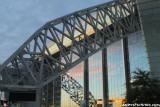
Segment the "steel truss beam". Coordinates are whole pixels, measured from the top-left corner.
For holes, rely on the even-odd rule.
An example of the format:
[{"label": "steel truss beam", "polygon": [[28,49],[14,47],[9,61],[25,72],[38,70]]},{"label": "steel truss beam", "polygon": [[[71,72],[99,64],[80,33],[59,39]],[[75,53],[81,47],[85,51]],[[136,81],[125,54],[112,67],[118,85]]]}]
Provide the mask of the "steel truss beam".
[{"label": "steel truss beam", "polygon": [[[139,19],[137,15],[136,8],[136,4],[135,0],[120,0],[118,1],[113,1],[96,6],[72,13],[47,23],[35,32],[15,53],[3,63],[0,69],[0,73],[2,76],[2,80],[0,80],[1,84],[13,85],[22,87],[27,86],[34,86],[40,88],[44,86],[66,72],[74,66],[83,61],[92,55],[99,51],[103,49],[108,45],[112,44],[112,43],[117,41],[136,31],[141,29]],[[85,50],[88,50],[88,53],[85,53]],[[105,37],[106,41],[103,41]]]}]

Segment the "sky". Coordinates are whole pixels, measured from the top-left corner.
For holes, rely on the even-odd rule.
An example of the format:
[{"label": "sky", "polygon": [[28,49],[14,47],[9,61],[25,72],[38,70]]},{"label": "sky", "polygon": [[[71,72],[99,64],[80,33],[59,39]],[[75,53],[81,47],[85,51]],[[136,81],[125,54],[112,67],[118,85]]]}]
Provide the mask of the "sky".
[{"label": "sky", "polygon": [[111,0],[0,0],[0,64],[1,64],[13,54],[29,37],[37,30],[48,21],[52,20],[75,11],[90,7],[96,5],[104,3]]}]

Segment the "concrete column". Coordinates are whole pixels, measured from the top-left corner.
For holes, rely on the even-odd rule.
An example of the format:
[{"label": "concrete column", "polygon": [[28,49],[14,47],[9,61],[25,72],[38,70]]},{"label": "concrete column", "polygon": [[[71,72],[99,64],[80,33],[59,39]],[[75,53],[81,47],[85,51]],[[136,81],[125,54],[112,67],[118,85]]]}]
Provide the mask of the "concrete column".
[{"label": "concrete column", "polygon": [[[84,95],[84,103],[85,107],[89,107],[89,71],[88,60],[90,59],[86,59],[84,62],[84,90],[83,95],[84,93],[83,97]],[[87,53],[87,50],[85,50],[85,53]]]},{"label": "concrete column", "polygon": [[49,90],[49,85],[48,83],[46,87],[47,87],[46,91],[47,89],[47,92],[46,95],[47,93],[46,98],[46,107],[49,107],[49,92],[48,94]]},{"label": "concrete column", "polygon": [[41,107],[42,105],[42,89],[37,89],[36,92],[36,107]]},{"label": "concrete column", "polygon": [[154,77],[158,77],[160,80],[160,69],[159,71],[160,63],[160,0],[137,0],[138,5],[138,9],[141,22],[141,26],[143,30],[143,33],[145,38],[146,46],[148,57],[151,73]]},{"label": "concrete column", "polygon": [[102,50],[102,71],[103,85],[103,107],[109,107],[109,98],[108,85],[108,72],[107,59],[107,48],[106,48]]},{"label": "concrete column", "polygon": [[53,107],[55,107],[55,102],[54,104],[55,100],[55,90],[54,92],[55,86],[54,87],[55,83],[55,79],[53,82]]},{"label": "concrete column", "polygon": [[130,93],[129,94],[130,86],[130,70],[129,57],[128,46],[128,42],[127,38],[125,38],[121,40],[122,48],[123,61],[124,67],[125,76],[126,86],[126,98],[128,104],[130,101],[128,96]]}]

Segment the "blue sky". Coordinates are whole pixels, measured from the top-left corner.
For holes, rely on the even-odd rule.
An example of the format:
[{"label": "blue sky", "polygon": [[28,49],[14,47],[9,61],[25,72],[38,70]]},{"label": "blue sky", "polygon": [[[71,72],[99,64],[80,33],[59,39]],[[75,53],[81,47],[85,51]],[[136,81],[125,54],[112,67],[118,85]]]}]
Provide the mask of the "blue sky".
[{"label": "blue sky", "polygon": [[22,45],[35,31],[47,22],[49,21],[57,18],[75,11],[78,10],[86,8],[92,6],[107,2],[108,0],[0,0],[0,63],[2,63]]}]

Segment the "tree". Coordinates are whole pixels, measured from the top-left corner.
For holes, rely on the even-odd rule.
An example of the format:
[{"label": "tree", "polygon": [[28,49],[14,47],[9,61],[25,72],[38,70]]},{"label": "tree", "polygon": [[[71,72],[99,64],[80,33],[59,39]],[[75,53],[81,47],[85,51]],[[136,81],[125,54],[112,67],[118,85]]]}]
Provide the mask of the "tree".
[{"label": "tree", "polygon": [[127,103],[145,103],[156,104],[160,103],[160,81],[156,78],[154,78],[152,77],[150,72],[149,71],[145,71],[138,69],[136,70],[138,71],[134,71],[134,75],[132,79],[132,82],[130,84],[129,94],[130,93],[128,96],[129,99]]}]

